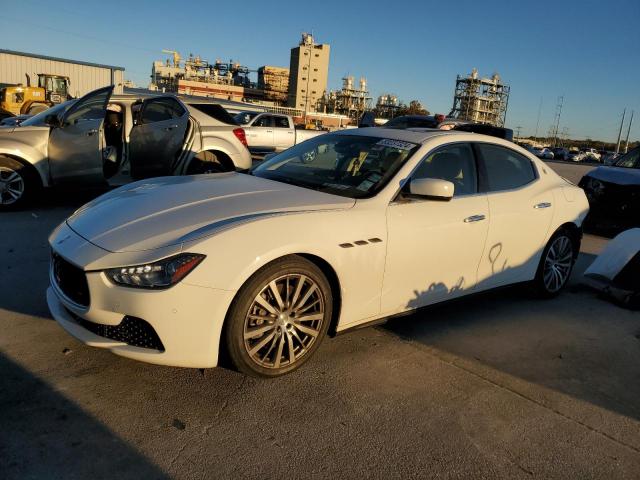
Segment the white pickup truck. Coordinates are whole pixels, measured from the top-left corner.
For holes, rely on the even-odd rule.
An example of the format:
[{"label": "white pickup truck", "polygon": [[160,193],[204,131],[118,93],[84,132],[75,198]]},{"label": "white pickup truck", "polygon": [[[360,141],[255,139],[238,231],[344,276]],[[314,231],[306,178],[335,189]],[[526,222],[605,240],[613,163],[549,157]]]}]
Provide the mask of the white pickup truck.
[{"label": "white pickup truck", "polygon": [[327,132],[314,130],[295,129],[292,117],[286,115],[270,113],[252,112],[247,111],[238,113],[234,118],[237,123],[244,129],[249,149],[252,153],[264,153],[281,152],[297,144]]}]

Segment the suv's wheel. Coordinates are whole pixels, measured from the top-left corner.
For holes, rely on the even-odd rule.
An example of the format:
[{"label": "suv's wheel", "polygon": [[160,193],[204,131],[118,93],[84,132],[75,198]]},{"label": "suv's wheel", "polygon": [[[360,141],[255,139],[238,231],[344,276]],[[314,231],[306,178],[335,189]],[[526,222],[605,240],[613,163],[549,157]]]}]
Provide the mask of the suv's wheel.
[{"label": "suv's wheel", "polygon": [[0,156],[0,210],[7,210],[23,206],[35,193],[38,187],[37,179],[34,176],[23,164],[11,158]]},{"label": "suv's wheel", "polygon": [[556,296],[566,285],[570,277],[577,253],[572,235],[568,230],[562,228],[555,233],[544,248],[535,278],[533,282],[536,291],[540,296],[548,298]]},{"label": "suv's wheel", "polygon": [[242,372],[253,376],[274,377],[288,373],[298,368],[312,356],[326,334],[331,318],[333,305],[329,283],[320,269],[312,263],[299,256],[289,256],[268,265],[248,280],[239,292],[230,309],[225,328],[226,350],[235,367]]},{"label": "suv's wheel", "polygon": [[228,171],[215,153],[210,151],[205,151],[200,153],[195,157],[194,157],[188,166],[187,171],[187,175],[218,173]]}]

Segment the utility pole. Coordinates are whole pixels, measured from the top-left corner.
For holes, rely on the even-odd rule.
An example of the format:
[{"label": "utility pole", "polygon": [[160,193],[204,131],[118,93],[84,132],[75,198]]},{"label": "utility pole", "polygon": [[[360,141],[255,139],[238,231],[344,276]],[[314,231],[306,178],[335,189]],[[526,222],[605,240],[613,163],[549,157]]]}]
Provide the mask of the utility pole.
[{"label": "utility pole", "polygon": [[616,149],[615,153],[618,154],[619,152],[620,143],[622,130],[626,112],[626,107],[623,111],[622,119],[621,122],[618,136],[616,145]]},{"label": "utility pole", "polygon": [[628,127],[628,129],[625,142],[625,148],[624,153],[627,153],[628,151],[628,145],[631,127],[633,120],[634,112],[632,109],[632,111]]},{"label": "utility pole", "polygon": [[522,127],[520,126],[515,127],[516,129],[516,138],[518,139],[520,138],[520,134]]},{"label": "utility pole", "polygon": [[537,143],[537,138],[539,125],[541,112],[543,100],[543,97],[541,97],[540,100],[537,118],[536,128],[534,138],[534,142]]},{"label": "utility pole", "polygon": [[556,107],[555,121],[554,132],[555,132],[554,139],[554,147],[556,147],[558,142],[558,137],[560,120],[563,106],[564,96],[559,96],[558,99]]},{"label": "utility pole", "polygon": [[563,127],[561,135],[561,141],[562,139],[561,146],[565,148],[565,144],[568,139],[569,135],[569,132],[568,127]]}]

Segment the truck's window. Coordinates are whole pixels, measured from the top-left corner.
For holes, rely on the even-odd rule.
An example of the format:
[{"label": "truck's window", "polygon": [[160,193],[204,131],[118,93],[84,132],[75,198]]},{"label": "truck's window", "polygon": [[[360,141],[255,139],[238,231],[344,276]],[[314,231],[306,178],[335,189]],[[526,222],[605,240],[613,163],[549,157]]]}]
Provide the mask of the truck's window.
[{"label": "truck's window", "polygon": [[257,119],[253,125],[251,126],[258,127],[272,127],[272,117],[268,115],[266,115]]},{"label": "truck's window", "polygon": [[256,112],[240,112],[233,117],[236,122],[240,125],[243,125],[247,124],[260,113]]},{"label": "truck's window", "polygon": [[275,118],[274,116],[275,123],[275,127],[278,128],[289,128],[289,122],[287,117],[283,117],[277,116]]}]

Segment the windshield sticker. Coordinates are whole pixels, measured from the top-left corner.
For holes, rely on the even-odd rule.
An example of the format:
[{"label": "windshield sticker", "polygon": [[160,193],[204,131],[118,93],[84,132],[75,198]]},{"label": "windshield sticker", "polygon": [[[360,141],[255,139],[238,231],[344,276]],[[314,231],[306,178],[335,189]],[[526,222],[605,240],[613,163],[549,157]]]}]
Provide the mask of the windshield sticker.
[{"label": "windshield sticker", "polygon": [[403,150],[409,150],[415,147],[417,145],[412,143],[398,140],[386,139],[382,139],[375,144],[385,147],[395,148]]}]

